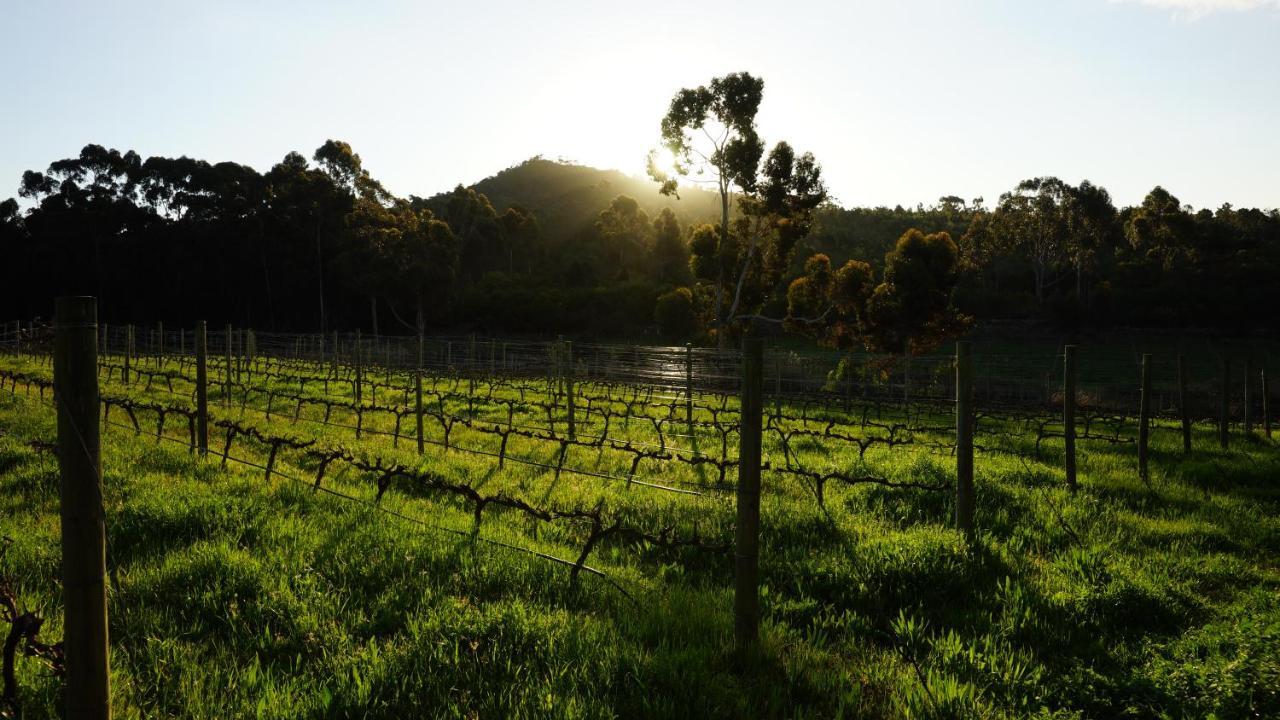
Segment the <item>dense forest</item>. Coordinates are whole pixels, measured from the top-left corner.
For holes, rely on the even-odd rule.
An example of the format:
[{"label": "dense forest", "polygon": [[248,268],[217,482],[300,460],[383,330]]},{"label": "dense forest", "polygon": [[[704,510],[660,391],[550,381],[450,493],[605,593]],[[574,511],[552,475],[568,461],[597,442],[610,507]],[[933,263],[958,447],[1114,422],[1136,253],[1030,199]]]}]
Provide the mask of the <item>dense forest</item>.
[{"label": "dense forest", "polygon": [[[292,152],[265,173],[238,163],[152,157],[87,145],[78,155],[23,174],[17,198],[0,202],[0,241],[6,266],[0,290],[0,317],[46,317],[56,294],[96,294],[106,323],[151,318],[184,323],[199,318],[269,329],[315,330],[359,327],[382,333],[461,331],[649,336],[679,340],[704,335],[713,322],[707,266],[737,261],[704,249],[715,242],[721,205],[717,194],[694,188],[663,196],[654,181],[533,157],[480,182],[429,198],[393,196],[374,178],[348,144],[330,140],[308,157]],[[1273,327],[1280,294],[1280,213],[1273,209],[1192,209],[1158,186],[1138,206],[1117,208],[1104,188],[1046,177],[1022,181],[994,202],[946,196],[931,206],[843,208],[826,201],[771,219],[775,231],[802,213],[805,221],[758,279],[748,316],[767,321],[798,315],[805,305],[803,278],[859,283],[863,296],[874,295],[872,276],[883,275],[889,289],[918,281],[904,265],[889,282],[894,257],[914,229],[955,244],[940,291],[963,318],[1013,318],[1060,326],[1193,326],[1228,331]],[[856,278],[830,269],[857,266]],[[785,157],[787,174],[804,159]]]}]

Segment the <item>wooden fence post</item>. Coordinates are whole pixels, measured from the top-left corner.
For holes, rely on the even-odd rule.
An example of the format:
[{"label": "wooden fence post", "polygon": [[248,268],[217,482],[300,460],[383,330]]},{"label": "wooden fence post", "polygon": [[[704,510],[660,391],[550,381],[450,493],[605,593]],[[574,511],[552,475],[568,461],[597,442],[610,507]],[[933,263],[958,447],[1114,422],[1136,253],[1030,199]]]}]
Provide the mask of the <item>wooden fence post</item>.
[{"label": "wooden fence post", "polygon": [[416,404],[415,402],[416,427],[417,447],[419,456],[424,453],[425,445],[423,430],[423,413],[421,368],[414,372]]},{"label": "wooden fence post", "polygon": [[736,501],[737,513],[735,548],[735,639],[738,651],[745,651],[756,643],[758,637],[759,615],[759,559],[762,397],[763,339],[747,337],[744,341],[742,392],[741,396],[739,470]]},{"label": "wooden fence post", "polygon": [[1184,453],[1190,453],[1192,448],[1190,413],[1188,405],[1187,380],[1188,380],[1185,364],[1185,356],[1179,353],[1177,361],[1178,400],[1181,419],[1181,428]]},{"label": "wooden fence post", "polygon": [[781,371],[781,359],[775,359],[775,415],[781,417],[782,380]]},{"label": "wooden fence post", "polygon": [[1267,379],[1265,357],[1264,359],[1260,377],[1261,385],[1261,399],[1262,421],[1265,437],[1271,439],[1271,427],[1269,413],[1269,393]]},{"label": "wooden fence post", "polygon": [[105,552],[105,525],[102,492],[96,334],[96,299],[91,297],[61,297],[56,300],[54,370],[58,436],[57,454],[61,479],[61,526],[62,578],[65,614],[64,633],[66,704],[66,718],[111,718]]},{"label": "wooden fence post", "polygon": [[571,440],[576,437],[574,376],[575,372],[572,347],[572,341],[565,341],[563,345],[564,349],[564,376],[567,412],[568,433]]},{"label": "wooden fence post", "polygon": [[228,323],[225,330],[225,377],[223,402],[225,407],[230,407],[231,400],[232,364],[232,325]]},{"label": "wooden fence post", "polygon": [[1142,358],[1140,385],[1139,428],[1138,447],[1138,455],[1139,475],[1143,482],[1149,482],[1149,451],[1150,421],[1151,389],[1151,355],[1143,353]]},{"label": "wooden fence post", "polygon": [[157,350],[156,363],[157,367],[163,367],[164,361],[165,346],[164,325],[162,321],[157,321]]},{"label": "wooden fence post", "polygon": [[1253,359],[1250,354],[1245,361],[1244,393],[1243,402],[1243,412],[1244,430],[1247,435],[1251,435],[1253,431],[1252,403],[1251,388],[1254,369],[1253,366]]},{"label": "wooden fence post", "polygon": [[126,324],[124,357],[123,358],[122,381],[127,386],[130,381],[130,374],[131,358],[133,347],[133,338],[134,334],[132,324]]},{"label": "wooden fence post", "polygon": [[693,374],[692,343],[686,343],[685,350],[685,373],[686,417],[688,433],[691,439],[694,435],[693,418]]},{"label": "wooden fence post", "polygon": [[332,334],[332,344],[331,359],[332,373],[335,380],[336,380],[340,361],[339,348],[340,350],[339,333],[336,329]]},{"label": "wooden fence post", "polygon": [[1226,450],[1229,446],[1230,384],[1230,358],[1224,354],[1222,361],[1221,378],[1221,390],[1219,426],[1219,439],[1221,447]]},{"label": "wooden fence post", "polygon": [[195,332],[196,358],[197,439],[198,447],[201,455],[207,455],[208,447],[208,418],[207,395],[207,322],[201,319],[197,324]]},{"label": "wooden fence post", "polygon": [[974,536],[974,512],[975,508],[973,463],[972,359],[969,340],[956,343],[956,463],[957,473],[955,522],[957,527],[965,536],[967,541],[972,541]]},{"label": "wooden fence post", "polygon": [[1077,489],[1077,474],[1075,442],[1076,438],[1075,415],[1077,395],[1076,390],[1076,345],[1067,345],[1064,349],[1063,414],[1064,422],[1064,461],[1067,487],[1073,492]]},{"label": "wooden fence post", "polygon": [[363,359],[361,330],[357,329],[355,333],[355,353],[354,360],[355,370],[354,393],[354,400],[357,405],[361,404],[362,394],[362,390],[363,370],[362,365]]}]

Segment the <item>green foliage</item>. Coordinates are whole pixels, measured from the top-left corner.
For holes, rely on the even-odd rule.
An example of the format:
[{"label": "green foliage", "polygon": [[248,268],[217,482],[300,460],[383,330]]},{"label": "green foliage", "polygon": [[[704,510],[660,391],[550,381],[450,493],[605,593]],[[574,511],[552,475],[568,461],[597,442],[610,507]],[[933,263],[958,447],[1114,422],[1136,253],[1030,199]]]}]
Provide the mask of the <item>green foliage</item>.
[{"label": "green foliage", "polygon": [[[168,425],[172,441],[156,442],[147,416],[140,436],[115,414],[104,432],[104,492],[113,576],[111,603],[115,707],[118,717],[409,717],[426,714],[534,717],[1269,717],[1277,714],[1280,573],[1272,560],[1280,546],[1275,446],[1260,440],[1220,452],[1208,425],[1194,426],[1196,453],[1184,462],[1177,426],[1159,421],[1152,437],[1157,473],[1150,487],[1135,478],[1132,448],[1081,440],[1081,488],[1073,494],[1060,484],[1060,442],[1049,438],[1033,457],[1034,437],[1020,421],[983,420],[1026,456],[980,451],[978,459],[978,539],[970,544],[950,527],[950,494],[897,488],[829,485],[825,512],[804,483],[777,477],[762,495],[763,626],[759,657],[742,659],[732,652],[732,556],[675,553],[619,542],[605,543],[591,559],[636,596],[633,602],[592,577],[572,591],[560,566],[469,538],[470,512],[445,498],[399,486],[382,499],[383,508],[464,532],[455,537],[311,490],[312,469],[283,453],[275,468],[303,482],[198,460],[187,451],[182,423]],[[0,534],[15,539],[0,565],[24,604],[46,616],[45,636],[61,636],[56,458],[30,441],[53,437],[56,422],[50,401],[5,388],[0,403]],[[664,494],[538,468],[495,468],[492,458],[391,444],[392,419],[367,416],[361,451],[532,501],[591,506],[603,500],[635,522],[732,535],[733,503],[725,498]],[[837,440],[791,441],[805,467],[862,470],[898,480],[948,481],[954,460],[931,445],[948,439],[950,415],[916,407],[919,442],[867,451]],[[481,536],[562,556],[574,550],[574,532],[539,529],[490,508]],[[61,684],[34,660],[19,657],[16,674],[25,718],[59,717]],[[351,429],[265,415],[251,401],[241,420],[277,432],[352,445]],[[505,419],[505,409],[483,398],[519,399],[515,390],[480,379],[475,411],[481,419]],[[594,448],[570,449],[569,465],[623,474],[629,466]],[[659,442],[651,423],[615,418],[609,434],[643,445]],[[325,486],[368,499],[373,477],[331,472]],[[137,384],[128,392],[153,402],[185,402],[185,393]],[[553,462],[557,449],[514,439],[507,452]],[[692,467],[662,466],[664,480],[699,481]],[[705,427],[687,440],[705,448],[717,446],[719,433]],[[262,379],[264,389],[297,390],[296,381]],[[454,442],[473,447],[479,442],[460,422]],[[805,277],[822,278],[831,265],[814,259]],[[260,453],[237,441],[233,454],[261,460]],[[4,363],[47,374],[34,359]],[[774,461],[780,449],[767,433],[764,451]],[[114,379],[102,387],[110,395],[125,392]],[[452,400],[449,412],[467,412],[466,400]],[[905,419],[886,405],[882,422]]]},{"label": "green foliage", "polygon": [[[661,138],[675,165],[670,168],[659,166],[657,150],[649,154],[648,173],[665,195],[677,195],[680,179],[697,178],[698,182],[714,183],[720,202],[720,222],[714,230],[695,228],[690,248],[693,278],[710,286],[714,297],[711,327],[720,345],[749,326],[772,296],[781,292],[796,246],[812,229],[814,211],[828,198],[819,165],[809,152],[798,156],[786,142],[778,142],[765,158],[764,144],[756,132],[755,119],[763,94],[764,81],[747,73],[734,73],[713,79],[710,85],[678,90],[661,122]],[[737,200],[737,216],[731,218],[731,205]]]},{"label": "green foliage", "polygon": [[[725,340],[749,326],[776,327],[786,312],[788,287],[803,274],[803,260],[820,252],[837,272],[851,259],[880,275],[898,239],[910,229],[958,237],[957,308],[969,317],[1049,320],[1060,326],[1121,324],[1246,329],[1274,324],[1272,314],[1241,310],[1275,305],[1280,261],[1280,211],[1223,207],[1195,211],[1158,186],[1136,207],[1116,208],[1104,187],[1046,177],[1023,180],[989,209],[979,197],[966,201],[950,195],[917,207],[841,208],[825,200],[816,162],[785,144],[723,156],[723,167],[756,156],[756,172],[723,194],[686,184],[677,197],[660,195],[659,186],[617,173],[533,158],[481,181],[431,198],[396,199],[376,181],[350,144],[329,139],[310,156],[291,152],[264,173],[234,162],[158,157],[86,144],[79,154],[24,173],[17,192],[26,202],[0,201],[0,241],[17,273],[0,287],[0,305],[23,317],[45,316],[55,295],[90,294],[113,298],[103,319],[124,320],[164,307],[169,321],[203,318],[262,328],[326,328],[380,325],[399,331],[416,330],[417,285],[434,293],[425,322],[435,327],[475,325],[454,301],[496,272],[533,286],[592,287],[636,282],[654,286],[651,300],[667,288],[692,285],[707,328],[726,327]],[[380,261],[405,203],[421,217],[424,210],[451,226],[459,259],[451,283],[397,276],[402,263]],[[733,113],[743,138],[757,80],[736,79],[694,93],[736,90],[722,102],[693,98],[681,106],[682,118],[704,109],[706,127],[719,126],[718,113]],[[619,195],[630,196],[651,227],[596,227]],[[835,345],[854,344],[862,319],[855,312],[842,319]],[[614,331],[635,335],[651,330],[652,305],[636,324]],[[191,267],[217,282],[191,284]],[[579,332],[562,316],[554,331]],[[787,327],[814,334],[793,316]],[[706,138],[687,127],[689,143]],[[710,220],[719,235],[699,227]]]},{"label": "green foliage", "polygon": [[692,339],[697,327],[697,316],[695,312],[692,292],[686,287],[679,287],[658,297],[655,312],[655,320],[661,335],[679,342],[687,342]]},{"label": "green foliage", "polygon": [[927,235],[914,229],[903,235],[885,261],[884,281],[873,290],[867,300],[865,315],[865,334],[872,348],[896,354],[926,352],[954,336],[965,326],[966,320],[956,312],[952,304],[952,295],[957,279],[958,249],[946,232]]}]

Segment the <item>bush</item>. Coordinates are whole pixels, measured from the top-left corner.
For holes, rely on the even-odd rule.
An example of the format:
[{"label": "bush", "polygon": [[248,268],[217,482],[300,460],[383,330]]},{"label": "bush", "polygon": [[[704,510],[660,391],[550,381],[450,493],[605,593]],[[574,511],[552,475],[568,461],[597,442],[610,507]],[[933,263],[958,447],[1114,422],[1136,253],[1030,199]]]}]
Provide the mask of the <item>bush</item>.
[{"label": "bush", "polygon": [[661,335],[677,341],[686,342],[690,340],[696,331],[697,325],[692,293],[688,287],[680,287],[658,297],[655,309],[655,318]]}]

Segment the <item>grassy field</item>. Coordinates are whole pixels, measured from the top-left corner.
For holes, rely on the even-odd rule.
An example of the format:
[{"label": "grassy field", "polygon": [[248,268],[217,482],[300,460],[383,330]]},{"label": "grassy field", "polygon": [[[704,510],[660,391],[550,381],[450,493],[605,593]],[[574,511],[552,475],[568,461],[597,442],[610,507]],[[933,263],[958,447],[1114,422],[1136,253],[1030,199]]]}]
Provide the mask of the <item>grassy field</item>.
[{"label": "grassy field", "polygon": [[[113,684],[117,717],[418,717],[1263,717],[1280,715],[1280,458],[1271,441],[1237,435],[1230,451],[1218,450],[1213,428],[1195,427],[1196,453],[1184,457],[1179,434],[1161,423],[1153,433],[1151,483],[1138,479],[1133,444],[1081,440],[1079,492],[1063,487],[1060,439],[1042,442],[1017,418],[987,420],[976,463],[978,538],[970,545],[951,527],[952,493],[882,485],[829,483],[821,508],[804,477],[765,472],[762,511],[763,629],[758,654],[741,658],[732,646],[732,559],[728,553],[617,539],[600,543],[586,562],[609,579],[585,573],[571,583],[569,568],[532,552],[575,560],[585,532],[572,524],[534,522],[517,511],[491,507],[477,527],[470,508],[453,497],[398,484],[374,506],[375,485],[367,472],[334,469],[324,486],[349,498],[311,490],[315,469],[301,454],[282,451],[269,481],[261,468],[192,456],[183,423],[172,421],[157,441],[154,418],[140,411],[140,435],[114,410],[103,435]],[[635,478],[700,495],[625,483],[633,455],[603,447],[565,449],[564,466],[597,474],[572,473],[434,445],[419,458],[411,438],[393,440],[391,415],[369,414],[356,440],[353,416],[307,404],[296,422],[294,405],[282,400],[268,419],[262,392],[225,409],[214,396],[212,413],[273,433],[352,448],[541,508],[600,508],[627,526],[720,542],[732,537],[734,502],[708,466],[653,460],[642,462]],[[38,442],[56,437],[52,404],[20,386],[0,393],[0,534],[10,539],[0,567],[24,604],[45,614],[44,638],[61,637],[57,462]],[[910,425],[908,444],[857,446],[802,434],[792,438],[787,456],[806,468],[875,476],[891,482],[949,484],[954,475],[946,414],[901,419],[881,407],[879,423]],[[610,438],[718,456],[724,437],[713,426],[659,435],[649,417],[664,416],[661,407],[635,406],[629,419],[611,418]],[[60,682],[34,661],[19,659],[17,677],[23,718],[59,717]],[[506,423],[514,389],[469,401],[449,396],[443,414]],[[123,386],[117,378],[103,383],[103,394],[189,406],[185,383]],[[555,443],[512,436],[509,455],[553,467],[562,449]],[[451,431],[451,445],[492,452],[498,439],[460,424]],[[48,376],[47,365],[8,357],[0,367]],[[262,464],[266,450],[238,440],[230,454]],[[785,459],[776,433],[765,433],[765,459],[780,466]],[[856,410],[844,422],[862,437],[885,437],[885,427],[859,425]],[[515,423],[547,424],[538,407],[521,405]],[[779,428],[820,428],[790,412]],[[601,432],[600,418],[582,413],[580,432]],[[289,381],[262,377],[248,384],[285,391]],[[326,398],[343,401],[348,389],[334,382]],[[425,437],[442,441],[442,428],[428,420]],[[377,403],[400,402],[384,390]]]}]

